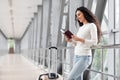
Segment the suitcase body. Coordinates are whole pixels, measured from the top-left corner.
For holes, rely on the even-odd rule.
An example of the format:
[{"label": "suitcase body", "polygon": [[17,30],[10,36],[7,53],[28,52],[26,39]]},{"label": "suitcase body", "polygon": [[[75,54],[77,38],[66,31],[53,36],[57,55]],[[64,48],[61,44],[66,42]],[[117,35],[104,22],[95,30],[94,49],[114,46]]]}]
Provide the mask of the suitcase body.
[{"label": "suitcase body", "polygon": [[47,74],[42,74],[39,76],[39,80],[50,80],[48,79],[52,80],[57,79],[60,77],[55,73],[45,73]]},{"label": "suitcase body", "polygon": [[[49,59],[48,59],[48,73],[42,74],[40,75],[38,80],[55,80],[59,78],[59,75],[57,74],[57,48],[56,47],[51,47],[49,48],[49,52],[48,52]],[[51,63],[53,68],[55,69],[54,72],[52,72],[50,70],[51,69]],[[52,53],[52,50],[55,50],[54,54]],[[55,60],[54,62],[53,60]],[[53,60],[50,59],[53,59]],[[54,65],[54,66],[53,66]]]}]

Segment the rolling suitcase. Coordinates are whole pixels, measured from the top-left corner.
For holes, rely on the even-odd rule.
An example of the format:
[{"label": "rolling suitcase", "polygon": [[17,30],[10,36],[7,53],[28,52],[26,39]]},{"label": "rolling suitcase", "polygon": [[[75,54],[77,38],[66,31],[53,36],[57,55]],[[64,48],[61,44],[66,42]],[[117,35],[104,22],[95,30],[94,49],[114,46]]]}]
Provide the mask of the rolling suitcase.
[{"label": "rolling suitcase", "polygon": [[[59,78],[59,75],[57,73],[57,48],[55,47],[50,47],[49,50],[48,57],[49,55],[48,64],[48,73],[42,74],[40,75],[38,80],[55,80]],[[55,69],[53,71],[55,72],[51,72],[51,66]],[[52,51],[53,49],[54,51],[55,52]]]}]

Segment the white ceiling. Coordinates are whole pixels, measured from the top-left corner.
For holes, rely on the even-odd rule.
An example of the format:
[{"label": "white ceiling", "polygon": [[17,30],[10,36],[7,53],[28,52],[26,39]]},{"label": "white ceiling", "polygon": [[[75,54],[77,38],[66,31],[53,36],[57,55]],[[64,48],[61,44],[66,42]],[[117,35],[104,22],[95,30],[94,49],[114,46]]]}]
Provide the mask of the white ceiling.
[{"label": "white ceiling", "polygon": [[25,31],[28,25],[31,20],[31,19],[34,15],[34,12],[37,12],[37,5],[41,5],[42,4],[42,0],[0,0],[0,28],[7,38],[17,38],[17,39],[21,38]]}]

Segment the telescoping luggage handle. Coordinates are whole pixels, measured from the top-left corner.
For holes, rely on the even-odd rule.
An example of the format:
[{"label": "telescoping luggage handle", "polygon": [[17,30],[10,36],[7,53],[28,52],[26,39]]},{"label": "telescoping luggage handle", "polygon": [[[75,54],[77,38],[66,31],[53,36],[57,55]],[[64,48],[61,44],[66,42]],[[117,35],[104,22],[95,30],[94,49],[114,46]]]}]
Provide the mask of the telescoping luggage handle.
[{"label": "telescoping luggage handle", "polygon": [[[57,47],[53,46],[52,46],[48,48],[48,52],[49,50],[48,55],[48,73],[44,74],[42,74],[39,76],[39,80],[43,80],[42,76],[48,76],[48,79],[46,80],[50,79],[48,80],[55,80],[59,78],[59,75],[57,73],[57,53],[53,53],[52,52],[52,48],[54,52],[55,50],[57,52]],[[53,65],[54,63],[54,67],[55,71],[54,69],[53,72],[50,71],[51,67],[51,62],[52,60],[50,59],[55,59],[54,60],[52,64]],[[51,57],[52,55],[52,58]]]},{"label": "telescoping luggage handle", "polygon": [[[57,58],[57,54],[55,53],[56,54],[52,53],[53,54],[53,58],[52,59],[55,59],[55,64],[54,62],[55,67],[54,65],[55,72],[53,73],[50,72],[50,62],[51,60],[50,59],[52,58],[49,57],[49,61],[48,66],[49,70],[48,77],[50,79],[57,79],[58,77],[56,69],[57,71],[57,66],[56,68],[57,64],[57,61],[56,63]],[[51,51],[53,49],[57,50],[57,47],[53,46],[51,46],[50,48],[49,46],[49,51]],[[49,56],[52,54],[51,53],[51,52],[49,52]]]}]

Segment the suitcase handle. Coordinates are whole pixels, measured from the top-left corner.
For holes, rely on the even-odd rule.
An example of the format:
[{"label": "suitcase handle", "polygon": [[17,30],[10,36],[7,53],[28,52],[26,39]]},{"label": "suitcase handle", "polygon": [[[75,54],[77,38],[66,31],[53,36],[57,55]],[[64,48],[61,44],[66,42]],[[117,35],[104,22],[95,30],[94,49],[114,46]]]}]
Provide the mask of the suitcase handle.
[{"label": "suitcase handle", "polygon": [[56,49],[57,51],[57,47],[51,46],[53,47],[49,47],[49,49]]}]

